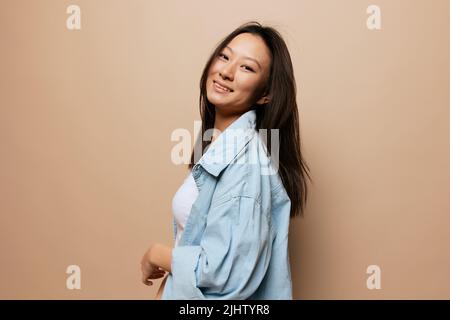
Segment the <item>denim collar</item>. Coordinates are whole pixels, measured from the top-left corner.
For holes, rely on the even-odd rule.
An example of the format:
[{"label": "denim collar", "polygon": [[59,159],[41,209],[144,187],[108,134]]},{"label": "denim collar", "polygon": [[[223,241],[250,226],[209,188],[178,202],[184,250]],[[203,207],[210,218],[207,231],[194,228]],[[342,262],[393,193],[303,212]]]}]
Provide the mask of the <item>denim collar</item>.
[{"label": "denim collar", "polygon": [[198,165],[200,165],[213,176],[217,177],[235,158],[253,136],[255,132],[256,122],[256,110],[249,110],[243,114],[231,124],[221,133],[219,134],[218,138],[208,145],[205,152],[193,169],[196,171]]}]

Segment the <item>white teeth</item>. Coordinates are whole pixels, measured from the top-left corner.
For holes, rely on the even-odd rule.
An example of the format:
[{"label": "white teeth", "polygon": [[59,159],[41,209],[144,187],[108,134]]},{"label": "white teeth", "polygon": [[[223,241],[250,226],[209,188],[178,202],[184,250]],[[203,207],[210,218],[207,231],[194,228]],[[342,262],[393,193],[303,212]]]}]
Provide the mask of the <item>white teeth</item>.
[{"label": "white teeth", "polygon": [[231,90],[220,85],[219,83],[215,82],[215,84],[224,90],[230,92]]}]

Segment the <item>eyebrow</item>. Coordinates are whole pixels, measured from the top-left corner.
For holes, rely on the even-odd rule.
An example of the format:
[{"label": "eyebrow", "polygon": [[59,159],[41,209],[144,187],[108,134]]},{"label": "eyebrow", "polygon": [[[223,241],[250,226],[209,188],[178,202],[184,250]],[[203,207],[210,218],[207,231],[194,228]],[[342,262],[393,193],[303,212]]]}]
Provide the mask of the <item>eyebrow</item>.
[{"label": "eyebrow", "polygon": [[[248,59],[253,61],[257,64],[260,69],[262,69],[261,66],[257,60],[253,58],[246,56],[243,57],[246,59]],[[228,48],[233,54],[233,51],[231,47],[227,46],[224,48]]]}]

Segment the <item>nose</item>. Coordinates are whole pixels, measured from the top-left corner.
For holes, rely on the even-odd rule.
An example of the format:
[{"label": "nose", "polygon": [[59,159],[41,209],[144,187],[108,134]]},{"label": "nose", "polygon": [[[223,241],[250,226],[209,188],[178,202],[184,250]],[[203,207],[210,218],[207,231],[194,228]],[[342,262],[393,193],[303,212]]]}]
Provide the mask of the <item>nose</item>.
[{"label": "nose", "polygon": [[233,81],[234,76],[233,73],[232,69],[230,65],[228,65],[224,67],[223,68],[219,74],[224,80],[229,79],[227,80]]}]

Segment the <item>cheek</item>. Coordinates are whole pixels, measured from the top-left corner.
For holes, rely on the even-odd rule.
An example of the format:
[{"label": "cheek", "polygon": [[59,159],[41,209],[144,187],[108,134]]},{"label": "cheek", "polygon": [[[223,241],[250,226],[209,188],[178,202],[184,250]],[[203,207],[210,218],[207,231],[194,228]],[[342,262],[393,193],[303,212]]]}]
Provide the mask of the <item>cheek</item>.
[{"label": "cheek", "polygon": [[252,93],[258,88],[258,80],[253,77],[247,75],[243,75],[239,77],[238,76],[236,83],[240,91],[251,94]]},{"label": "cheek", "polygon": [[207,85],[212,84],[212,82],[214,78],[218,78],[218,75],[220,68],[217,63],[213,63],[210,67],[208,71],[207,80]]},{"label": "cheek", "polygon": [[217,61],[212,63],[209,69],[208,74],[209,75],[217,74],[221,68],[221,64],[220,61]]}]

